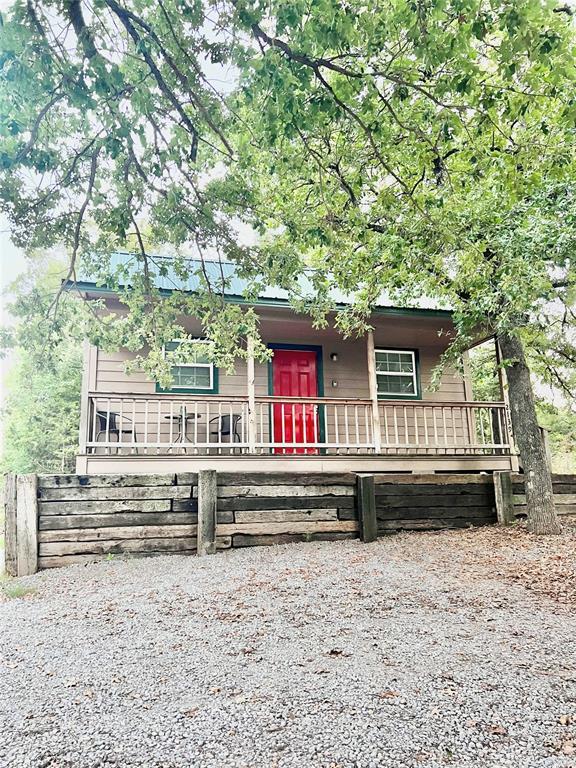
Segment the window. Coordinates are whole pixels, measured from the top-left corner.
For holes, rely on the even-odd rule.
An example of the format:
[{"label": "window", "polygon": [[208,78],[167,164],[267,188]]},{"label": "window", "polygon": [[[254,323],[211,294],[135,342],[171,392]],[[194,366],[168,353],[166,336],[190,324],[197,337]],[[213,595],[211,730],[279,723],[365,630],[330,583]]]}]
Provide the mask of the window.
[{"label": "window", "polygon": [[395,350],[377,349],[375,352],[377,388],[378,395],[384,397],[400,397],[415,398],[419,397],[416,352],[409,350]]},{"label": "window", "polygon": [[[202,338],[192,340],[186,340],[186,344],[190,347],[187,362],[174,365],[171,369],[173,379],[171,389],[166,391],[181,391],[213,394],[217,392],[217,370],[209,358],[207,352],[207,343]],[[178,349],[182,341],[177,339],[164,344],[164,355],[166,356]]]}]

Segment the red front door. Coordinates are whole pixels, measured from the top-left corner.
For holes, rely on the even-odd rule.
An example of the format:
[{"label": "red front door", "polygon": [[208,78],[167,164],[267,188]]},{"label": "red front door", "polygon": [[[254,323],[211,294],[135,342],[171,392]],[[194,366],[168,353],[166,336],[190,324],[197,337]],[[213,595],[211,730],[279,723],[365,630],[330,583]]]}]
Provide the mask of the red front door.
[{"label": "red front door", "polygon": [[[276,349],[272,360],[273,384],[273,395],[298,398],[318,397],[317,380],[317,356],[315,351],[307,350],[282,350]],[[306,444],[319,442],[318,407],[313,403],[305,404],[288,401],[284,403],[275,403],[273,407],[273,443]],[[298,448],[293,445],[287,448],[275,447],[274,453],[317,453],[317,448]]]}]

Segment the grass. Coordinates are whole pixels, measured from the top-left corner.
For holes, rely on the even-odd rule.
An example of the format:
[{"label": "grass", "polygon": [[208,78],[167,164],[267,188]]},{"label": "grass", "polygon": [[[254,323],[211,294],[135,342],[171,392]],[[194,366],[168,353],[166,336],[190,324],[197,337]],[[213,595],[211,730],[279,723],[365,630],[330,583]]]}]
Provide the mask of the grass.
[{"label": "grass", "polygon": [[24,585],[8,577],[0,577],[0,597],[6,600],[15,599],[19,599],[38,593],[36,588]]}]

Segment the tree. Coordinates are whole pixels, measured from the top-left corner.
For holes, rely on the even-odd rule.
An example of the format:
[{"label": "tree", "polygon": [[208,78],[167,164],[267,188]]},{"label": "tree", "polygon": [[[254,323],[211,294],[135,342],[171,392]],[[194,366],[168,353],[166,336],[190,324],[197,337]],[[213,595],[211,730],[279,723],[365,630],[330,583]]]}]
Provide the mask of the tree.
[{"label": "tree", "polygon": [[[458,336],[452,350],[455,355],[480,331],[499,336],[510,383],[513,421],[527,474],[527,506],[534,531],[558,531],[542,448],[537,437],[521,334],[541,332],[536,316],[552,298],[569,304],[573,280],[571,253],[574,164],[573,33],[570,11],[543,0],[489,3],[484,0],[400,0],[374,7],[359,3],[235,0],[216,5],[173,0],[99,0],[95,4],[33,0],[16,4],[2,31],[1,109],[11,115],[0,134],[0,195],[20,243],[30,248],[65,241],[71,252],[70,275],[74,277],[78,258],[113,283],[104,254],[128,243],[135,245],[141,261],[128,296],[132,319],[104,328],[110,339],[151,346],[150,366],[162,365],[156,350],[183,308],[201,315],[216,341],[215,353],[227,361],[258,326],[250,312],[224,313],[220,287],[207,284],[200,296],[160,302],[151,283],[142,220],[146,221],[150,243],[169,244],[180,253],[192,246],[203,255],[209,248],[236,261],[255,288],[261,278],[289,288],[305,264],[313,269],[314,297],[293,297],[319,323],[324,322],[333,284],[356,295],[352,310],[338,316],[345,334],[365,329],[370,308],[384,288],[402,301],[427,293],[454,305]],[[238,67],[239,86],[224,96],[209,77],[206,61]],[[240,219],[263,236],[256,247],[239,246],[235,224]],[[566,221],[571,236],[555,238]],[[185,272],[186,262],[176,256],[175,268]]]},{"label": "tree", "polygon": [[28,351],[22,349],[6,381],[7,395],[3,410],[4,446],[1,463],[3,471],[19,473],[53,473],[74,471],[78,439],[82,358],[81,349],[67,341],[59,351],[57,358],[48,366],[41,366]]},{"label": "tree", "polygon": [[6,393],[2,411],[3,429],[3,450],[0,462],[3,470],[18,473],[42,473],[74,471],[78,440],[81,379],[83,363],[82,339],[86,331],[86,306],[67,295],[62,298],[57,318],[46,319],[46,312],[58,290],[62,266],[55,261],[40,259],[22,280],[27,287],[25,293],[9,308],[16,322],[13,327],[4,330],[2,346],[10,351],[12,359],[3,383]]}]

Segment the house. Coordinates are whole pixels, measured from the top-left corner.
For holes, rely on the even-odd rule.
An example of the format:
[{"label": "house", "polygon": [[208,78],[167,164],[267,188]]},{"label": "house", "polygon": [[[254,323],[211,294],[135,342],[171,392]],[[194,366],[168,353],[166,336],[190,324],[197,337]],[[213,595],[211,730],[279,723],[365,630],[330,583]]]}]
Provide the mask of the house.
[{"label": "house", "polygon": [[[87,345],[85,351],[80,442],[76,468],[79,474],[193,472],[203,469],[258,471],[470,472],[517,469],[517,460],[512,445],[506,402],[473,402],[470,381],[454,371],[444,371],[438,390],[430,391],[432,373],[447,347],[454,330],[450,311],[424,306],[404,308],[383,305],[375,308],[370,321],[374,329],[363,338],[344,339],[334,327],[332,315],[329,327],[315,331],[308,317],[294,313],[284,291],[267,289],[255,303],[262,338],[274,353],[269,363],[240,360],[233,375],[217,369],[207,358],[202,344],[186,364],[174,366],[172,387],[167,391],[141,373],[126,374],[125,365],[134,356],[126,350],[112,353]],[[88,277],[74,284],[88,299],[102,297],[111,313],[123,311],[117,295]],[[184,281],[168,269],[158,269],[155,278],[160,291],[195,290],[194,276]],[[226,301],[243,303],[243,282],[235,275],[233,264],[214,264],[214,269],[227,271]],[[196,318],[190,317],[184,321],[185,331],[201,341],[203,330]],[[128,267],[133,256],[119,253],[114,259]],[[166,351],[179,344],[176,338]]]}]

